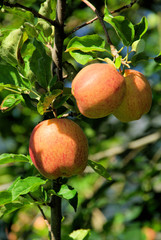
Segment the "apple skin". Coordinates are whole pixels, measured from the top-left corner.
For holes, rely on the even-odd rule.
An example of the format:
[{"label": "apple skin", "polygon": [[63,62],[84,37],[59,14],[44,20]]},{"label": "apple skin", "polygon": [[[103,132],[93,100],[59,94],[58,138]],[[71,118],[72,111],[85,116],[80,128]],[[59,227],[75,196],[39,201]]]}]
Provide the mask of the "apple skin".
[{"label": "apple skin", "polygon": [[35,166],[41,174],[47,178],[52,179],[56,179],[60,177],[69,177],[73,175],[81,174],[84,170],[87,164],[88,158],[88,144],[87,139],[82,129],[76,123],[69,119],[58,119],[54,118],[54,119],[45,120],[41,122],[34,128],[30,137],[29,148],[29,153],[32,161]]},{"label": "apple skin", "polygon": [[81,114],[89,118],[101,118],[106,116],[113,112],[120,104],[123,98],[125,90],[125,84],[123,76],[116,70],[115,66],[111,64],[101,63],[94,63],[87,66],[80,70],[74,79],[72,83],[72,93],[76,100],[78,108]]},{"label": "apple skin", "polygon": [[152,93],[150,85],[148,81],[143,74],[135,70],[130,69],[126,69],[124,73],[125,80],[126,86],[126,90],[125,95],[120,106],[113,112],[113,115],[121,121],[123,122],[127,122],[136,120],[140,119],[142,115],[147,113],[150,110],[152,102]]}]

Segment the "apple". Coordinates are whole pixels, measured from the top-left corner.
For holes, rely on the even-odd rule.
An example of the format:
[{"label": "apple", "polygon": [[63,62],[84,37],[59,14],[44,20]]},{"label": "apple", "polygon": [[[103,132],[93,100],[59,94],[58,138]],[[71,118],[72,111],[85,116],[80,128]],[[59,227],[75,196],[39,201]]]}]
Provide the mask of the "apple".
[{"label": "apple", "polygon": [[113,113],[113,115],[121,121],[123,122],[127,122],[140,119],[142,115],[147,113],[150,110],[152,102],[152,93],[150,85],[148,81],[143,74],[138,71],[130,69],[126,69],[124,73],[125,82],[126,84],[126,88],[125,95],[120,105]]},{"label": "apple", "polygon": [[88,65],[81,69],[75,77],[72,83],[72,93],[75,97],[78,108],[81,114],[89,118],[101,118],[106,116],[113,112],[120,104],[123,98],[125,91],[125,83],[124,78],[117,70],[113,64],[99,63],[94,63],[89,65]]},{"label": "apple", "polygon": [[34,128],[30,137],[29,148],[29,153],[32,161],[35,166],[41,174],[47,178],[52,179],[56,179],[60,177],[69,177],[73,175],[81,174],[84,170],[87,164],[88,156],[88,144],[87,139],[83,131],[78,124],[69,119],[59,119],[53,118],[55,119],[50,119],[42,121]]}]

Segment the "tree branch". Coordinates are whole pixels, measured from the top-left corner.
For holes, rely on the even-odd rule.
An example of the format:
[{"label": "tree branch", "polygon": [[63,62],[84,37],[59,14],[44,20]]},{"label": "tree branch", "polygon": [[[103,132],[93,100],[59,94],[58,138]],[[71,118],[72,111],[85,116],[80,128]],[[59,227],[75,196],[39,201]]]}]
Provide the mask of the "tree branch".
[{"label": "tree branch", "polygon": [[52,25],[55,26],[57,25],[57,22],[54,20],[52,20],[38,13],[37,11],[30,7],[27,7],[21,4],[17,3],[13,4],[8,2],[4,2],[3,5],[7,7],[14,8],[19,8],[23,9],[32,13],[35,17],[44,19],[45,20]]},{"label": "tree branch", "polygon": [[62,54],[63,50],[64,32],[64,21],[66,5],[66,0],[58,0],[57,3],[56,20],[55,33],[54,43],[54,47],[52,53],[52,57],[54,64],[53,68],[55,69],[56,67],[56,72],[58,79],[58,81],[63,81],[62,74]]},{"label": "tree branch", "polygon": [[[92,19],[76,27],[69,33],[68,33],[67,37],[68,36],[72,34],[78,30],[92,23],[97,20],[98,20],[98,16],[97,16]],[[110,12],[112,14],[117,13],[132,7],[135,3],[137,3],[138,0],[135,0],[129,4],[122,7],[118,9],[114,10]]]}]

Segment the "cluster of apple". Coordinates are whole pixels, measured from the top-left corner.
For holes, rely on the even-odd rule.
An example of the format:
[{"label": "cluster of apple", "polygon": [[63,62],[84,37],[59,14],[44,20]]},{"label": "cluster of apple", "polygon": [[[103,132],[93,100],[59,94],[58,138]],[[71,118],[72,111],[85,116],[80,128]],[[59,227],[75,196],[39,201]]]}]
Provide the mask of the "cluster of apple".
[{"label": "cluster of apple", "polygon": [[[151,106],[152,98],[152,94],[150,86],[147,80],[140,72],[133,70],[125,70],[123,75],[117,71],[115,67],[111,64],[95,63],[85,67],[77,74],[72,83],[72,93],[76,100],[80,112],[85,116],[89,118],[99,118],[104,117],[112,113],[119,119],[124,122],[135,120],[140,118],[144,114],[148,112]],[[36,126],[31,134],[29,146],[29,152],[33,163],[41,174],[50,179],[56,179],[60,177],[69,177],[73,175],[81,174],[84,170],[87,164],[88,158],[88,144],[86,136],[80,127],[70,119],[64,118],[59,119],[55,118],[43,121]]]},{"label": "cluster of apple", "polygon": [[135,70],[128,69],[124,71],[123,75],[119,73],[113,64],[95,63],[96,64],[91,64],[83,68],[76,76],[72,83],[72,93],[76,100],[78,108],[81,114],[89,118],[101,118],[106,116],[112,113],[118,119],[123,122],[127,122],[140,119],[142,115],[146,113],[150,110],[152,101],[152,93],[150,85],[148,81],[143,74]]}]

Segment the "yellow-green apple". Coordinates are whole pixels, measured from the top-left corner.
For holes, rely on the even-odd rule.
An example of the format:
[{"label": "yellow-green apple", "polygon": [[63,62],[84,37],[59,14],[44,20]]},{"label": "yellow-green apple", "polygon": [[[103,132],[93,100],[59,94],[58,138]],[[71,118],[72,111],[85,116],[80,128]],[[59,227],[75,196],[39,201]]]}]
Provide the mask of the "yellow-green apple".
[{"label": "yellow-green apple", "polygon": [[126,88],[125,95],[120,105],[113,113],[116,118],[123,122],[127,122],[140,119],[142,115],[147,113],[150,110],[152,102],[152,93],[150,85],[148,81],[143,74],[135,70],[130,69],[126,69],[124,73]]},{"label": "yellow-green apple", "polygon": [[73,175],[81,174],[84,170],[87,164],[88,156],[88,144],[87,139],[83,131],[78,124],[69,119],[57,119],[53,119],[45,120],[41,122],[34,128],[30,137],[29,148],[29,152],[33,163],[40,173],[47,178],[52,179],[56,179],[60,177],[69,177]]},{"label": "yellow-green apple", "polygon": [[123,98],[125,90],[125,83],[124,78],[117,70],[113,64],[99,63],[94,63],[87,66],[80,70],[74,79],[72,83],[72,93],[76,100],[78,108],[81,114],[89,118],[99,118],[104,117],[108,115],[116,109],[120,104]]}]

